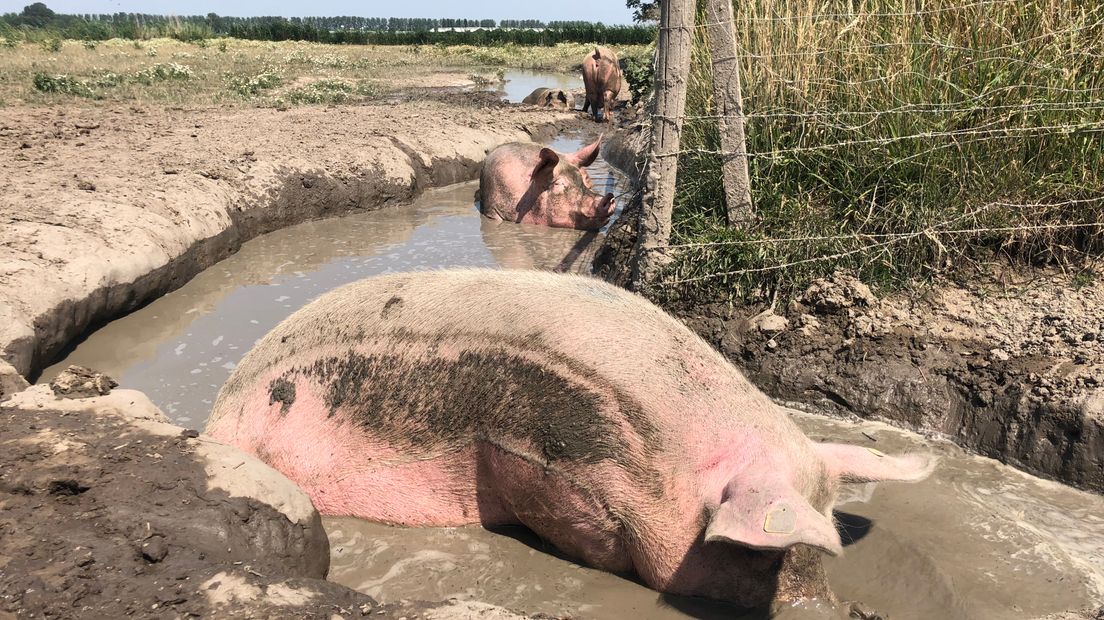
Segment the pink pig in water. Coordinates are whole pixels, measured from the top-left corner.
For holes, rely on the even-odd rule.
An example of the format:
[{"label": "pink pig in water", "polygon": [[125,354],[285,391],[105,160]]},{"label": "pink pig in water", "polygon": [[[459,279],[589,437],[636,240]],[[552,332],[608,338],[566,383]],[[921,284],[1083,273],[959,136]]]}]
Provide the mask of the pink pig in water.
[{"label": "pink pig in water", "polygon": [[818,556],[842,551],[831,513],[840,481],[919,480],[931,470],[931,459],[921,456],[894,457],[861,447],[811,442],[772,401],[688,328],[639,296],[590,278],[531,271],[454,270],[381,276],[350,284],[323,296],[286,319],[255,346],[221,389],[206,432],[261,458],[301,486],[324,515],[350,515],[404,526],[441,526],[523,524],[567,554],[602,570],[637,573],[654,590],[719,599],[750,606],[815,597],[832,598]]},{"label": "pink pig in water", "polygon": [[575,229],[596,230],[602,227],[614,211],[613,194],[601,195],[593,191],[591,182],[585,170],[598,156],[601,137],[594,142],[571,154],[560,154],[549,148],[532,143],[518,142],[499,146],[487,155],[480,178],[480,209],[484,215],[493,219]]}]

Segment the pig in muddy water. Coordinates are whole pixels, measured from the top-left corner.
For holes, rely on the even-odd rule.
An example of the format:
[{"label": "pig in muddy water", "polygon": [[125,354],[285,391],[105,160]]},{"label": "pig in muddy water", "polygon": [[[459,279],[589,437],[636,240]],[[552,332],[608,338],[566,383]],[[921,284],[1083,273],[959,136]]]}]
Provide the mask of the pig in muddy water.
[{"label": "pig in muddy water", "polygon": [[450,270],[374,277],[336,289],[299,310],[262,339],[242,361],[219,393],[206,432],[259,457],[303,487],[322,514],[347,515],[404,526],[525,525],[563,552],[601,570],[637,574],[648,586],[663,592],[701,596],[751,606],[808,598],[830,598],[819,555],[842,551],[831,512],[840,481],[917,480],[929,473],[931,460],[918,456],[895,457],[855,446],[812,442],[731,364],[685,326],[639,296],[591,278],[531,271]]},{"label": "pig in muddy water", "polygon": [[571,154],[561,154],[549,148],[532,143],[518,142],[499,146],[487,155],[480,177],[480,212],[491,219],[566,228],[597,230],[604,225],[615,209],[612,193],[601,195],[593,191],[591,182],[585,170],[598,156],[601,137],[594,142]]},{"label": "pig in muddy water", "polygon": [[569,109],[573,104],[569,104],[569,101],[573,101],[573,97],[569,97],[568,93],[560,89],[553,89],[542,87],[536,89],[522,100],[522,103],[526,104],[563,110]]},{"label": "pig in muddy water", "polygon": [[600,107],[602,111],[602,120],[607,123],[612,122],[611,111],[621,87],[621,73],[617,57],[613,51],[603,47],[595,47],[594,51],[585,57],[582,66],[582,74],[586,96],[582,111],[586,113],[589,108],[595,120],[598,120]]}]

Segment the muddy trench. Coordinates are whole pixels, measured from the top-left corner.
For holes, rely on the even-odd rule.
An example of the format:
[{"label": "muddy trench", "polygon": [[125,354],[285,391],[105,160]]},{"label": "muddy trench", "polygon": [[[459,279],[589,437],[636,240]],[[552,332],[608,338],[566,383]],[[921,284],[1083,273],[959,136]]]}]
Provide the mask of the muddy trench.
[{"label": "muddy trench", "polygon": [[[77,336],[67,319],[35,327],[58,330],[58,336],[35,347],[36,380],[47,383],[71,363],[94,368],[115,377],[122,387],[144,392],[177,426],[201,430],[217,391],[245,352],[278,322],[315,297],[342,284],[377,274],[458,266],[539,269],[588,273],[596,254],[623,242],[624,221],[596,234],[494,222],[481,217],[474,202],[479,160],[422,160],[415,149],[397,144],[413,163],[417,178],[409,185],[378,184],[369,179],[294,173],[258,208],[240,209],[230,228],[132,285],[103,290],[62,312],[93,328]],[[1034,619],[1069,610],[1097,608],[1104,600],[1104,497],[1036,478],[999,463],[972,455],[954,442],[869,421],[843,421],[792,409],[791,415],[813,439],[851,442],[887,451],[930,450],[943,461],[930,479],[917,485],[853,485],[844,490],[836,515],[847,549],[827,564],[831,585],[842,600],[858,601],[890,618]],[[630,578],[596,571],[571,562],[521,528],[491,532],[476,528],[399,529],[348,518],[324,517],[330,550],[329,579],[387,604],[455,598],[494,604],[525,613],[608,619],[633,616],[646,619],[763,617],[707,601],[659,595]],[[557,133],[549,126],[531,131],[535,139],[561,152],[575,150],[601,130],[582,122]],[[630,185],[625,174],[601,158],[589,171],[596,189],[626,197]],[[632,140],[627,145],[602,154],[632,175]],[[782,609],[779,618],[829,618],[840,610]],[[541,74],[519,73],[505,95],[512,100]],[[803,395],[763,382],[776,396],[807,400]],[[715,335],[691,318],[688,322],[703,335]],[[720,349],[747,366],[724,342]]]}]

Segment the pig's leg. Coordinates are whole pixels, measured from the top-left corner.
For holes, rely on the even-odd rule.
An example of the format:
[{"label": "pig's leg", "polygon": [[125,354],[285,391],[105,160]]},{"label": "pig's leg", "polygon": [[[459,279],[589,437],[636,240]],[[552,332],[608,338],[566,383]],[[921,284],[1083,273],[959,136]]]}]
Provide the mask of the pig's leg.
[{"label": "pig's leg", "polygon": [[608,91],[604,91],[603,98],[604,102],[603,117],[604,122],[608,123],[612,123],[612,114],[611,116],[613,96],[612,92],[607,90]]},{"label": "pig's leg", "polygon": [[481,473],[493,477],[501,505],[519,522],[564,553],[590,566],[611,572],[624,573],[633,570],[631,558],[624,544],[623,531],[619,523],[612,517],[599,498],[585,490],[562,471],[529,456],[520,454],[489,442],[481,445]]},{"label": "pig's leg", "polygon": [[590,99],[589,95],[588,95],[584,97],[584,101],[583,105],[582,110],[583,113],[587,113],[590,108]]}]

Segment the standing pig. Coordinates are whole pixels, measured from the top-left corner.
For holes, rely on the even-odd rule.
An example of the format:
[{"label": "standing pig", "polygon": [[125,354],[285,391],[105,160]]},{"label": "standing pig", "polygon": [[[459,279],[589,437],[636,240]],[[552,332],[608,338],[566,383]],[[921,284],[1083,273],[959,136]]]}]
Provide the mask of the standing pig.
[{"label": "standing pig", "polygon": [[482,214],[492,219],[557,227],[596,230],[604,225],[615,209],[612,192],[603,196],[593,191],[589,177],[583,168],[592,164],[598,156],[601,137],[593,143],[572,154],[565,155],[533,143],[517,142],[499,146],[490,153],[484,163],[480,178],[480,209]]},{"label": "standing pig", "polygon": [[551,89],[544,87],[536,89],[529,95],[523,99],[522,103],[527,104],[558,109],[567,110],[569,106],[567,93],[559,89]]},{"label": "standing pig", "polygon": [[217,398],[206,432],[261,458],[301,486],[324,515],[349,515],[403,526],[524,525],[567,554],[601,570],[636,573],[655,590],[724,600],[747,606],[815,597],[831,598],[817,551],[838,555],[842,545],[831,515],[840,481],[918,480],[932,468],[928,457],[894,457],[861,447],[811,442],[776,405],[721,356],[685,326],[639,296],[591,278],[531,271],[450,270],[378,276],[333,290],[292,315],[261,340],[234,371]]},{"label": "standing pig", "polygon": [[582,75],[586,92],[586,99],[583,106],[583,113],[590,108],[596,122],[598,120],[599,108],[603,110],[603,122],[612,122],[611,110],[621,87],[621,73],[616,55],[606,47],[595,47],[594,52],[585,57],[582,67]]}]

